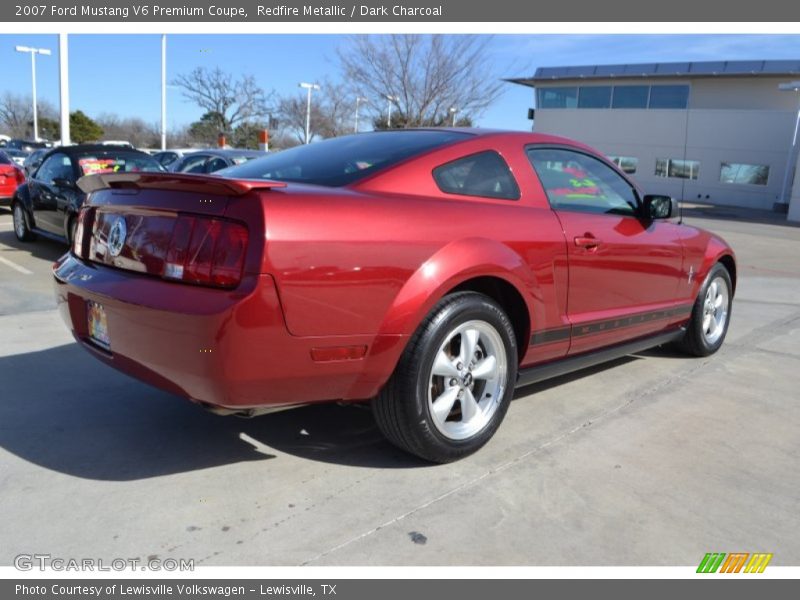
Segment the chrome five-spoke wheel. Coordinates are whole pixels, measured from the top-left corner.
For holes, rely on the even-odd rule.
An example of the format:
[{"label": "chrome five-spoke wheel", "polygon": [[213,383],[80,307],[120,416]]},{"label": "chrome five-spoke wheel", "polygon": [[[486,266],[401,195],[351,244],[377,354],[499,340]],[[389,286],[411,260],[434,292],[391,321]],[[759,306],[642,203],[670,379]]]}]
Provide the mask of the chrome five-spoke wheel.
[{"label": "chrome five-spoke wheel", "polygon": [[481,431],[491,419],[497,408],[504,393],[508,360],[503,342],[496,330],[486,322],[474,320],[460,325],[450,332],[436,354],[431,372],[428,394],[428,402],[434,424],[440,433],[450,439],[459,440],[470,437]]},{"label": "chrome five-spoke wheel", "polygon": [[706,342],[710,345],[714,345],[722,335],[726,328],[728,313],[729,297],[730,293],[727,282],[723,277],[717,275],[710,283],[707,289],[703,306],[703,312],[702,329]]}]

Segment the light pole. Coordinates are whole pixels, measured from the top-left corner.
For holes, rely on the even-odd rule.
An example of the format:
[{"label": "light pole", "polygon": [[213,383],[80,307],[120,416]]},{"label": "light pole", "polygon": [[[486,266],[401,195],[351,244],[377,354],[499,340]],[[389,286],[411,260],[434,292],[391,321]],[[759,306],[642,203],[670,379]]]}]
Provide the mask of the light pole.
[{"label": "light pole", "polygon": [[161,39],[161,150],[166,151],[167,111],[167,100],[166,67],[166,53],[167,43],[166,34],[162,34]]},{"label": "light pole", "polygon": [[449,111],[452,115],[452,127],[455,127],[456,123],[456,119],[458,111],[458,108],[454,106],[449,109]]},{"label": "light pole", "polygon": [[399,101],[399,97],[391,95],[385,95],[388,102],[387,115],[387,129],[391,129],[391,118],[392,108],[393,102]]},{"label": "light pole", "polygon": [[67,34],[59,33],[59,66],[60,120],[60,139],[62,147],[71,145],[70,133],[69,110],[69,87],[68,58],[68,43]]},{"label": "light pole", "polygon": [[51,50],[42,48],[34,48],[23,46],[16,46],[16,52],[31,53],[32,86],[33,106],[33,117],[34,141],[38,141],[38,126],[37,105],[36,82],[36,73],[35,58],[36,54],[51,55]]},{"label": "light pole", "polygon": [[356,97],[355,120],[354,133],[358,133],[359,129],[358,124],[359,106],[361,102],[368,103],[369,101],[367,98],[359,96]]},{"label": "light pole", "polygon": [[[798,137],[798,128],[800,128],[800,101],[799,99],[793,135],[789,148],[785,172],[779,202],[779,204],[784,204],[787,208],[790,200],[787,197],[791,173],[794,166],[793,160]],[[778,89],[781,91],[787,91],[796,92],[800,91],[800,81],[793,81],[779,84]]]},{"label": "light pole", "polygon": [[305,140],[305,144],[308,144],[310,141],[310,126],[311,104],[311,94],[312,90],[320,90],[321,88],[318,84],[302,82],[298,84],[300,88],[303,88],[307,90],[307,102],[306,119]]}]

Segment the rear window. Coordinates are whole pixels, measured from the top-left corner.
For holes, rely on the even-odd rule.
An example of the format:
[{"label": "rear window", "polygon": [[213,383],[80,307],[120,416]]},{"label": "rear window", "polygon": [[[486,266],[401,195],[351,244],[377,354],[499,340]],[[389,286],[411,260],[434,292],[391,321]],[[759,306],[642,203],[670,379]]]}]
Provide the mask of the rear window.
[{"label": "rear window", "polygon": [[493,151],[487,151],[459,159],[437,167],[433,172],[433,176],[439,188],[446,193],[493,198],[514,200],[519,199],[519,189],[509,168],[501,156]]},{"label": "rear window", "polygon": [[97,174],[148,171],[164,171],[163,167],[158,162],[148,155],[113,151],[111,152],[100,152],[80,157],[77,161],[81,176]]},{"label": "rear window", "polygon": [[299,182],[333,187],[347,185],[411,157],[442,146],[469,138],[472,134],[462,132],[417,130],[413,131],[386,131],[345,136],[293,148],[250,161],[244,164],[217,171],[218,175],[234,178],[249,179],[267,179],[280,181]]}]

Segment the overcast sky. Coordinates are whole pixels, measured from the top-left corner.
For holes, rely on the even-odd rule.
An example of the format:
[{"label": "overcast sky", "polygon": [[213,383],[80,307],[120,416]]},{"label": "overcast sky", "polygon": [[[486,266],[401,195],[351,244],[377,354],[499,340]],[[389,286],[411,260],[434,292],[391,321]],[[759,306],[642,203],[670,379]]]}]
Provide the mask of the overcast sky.
[{"label": "overcast sky", "polygon": [[[494,35],[491,42],[489,58],[497,78],[531,75],[538,66],[743,59],[800,59],[800,36],[770,35]],[[168,35],[168,79],[199,66],[220,67],[234,73],[253,74],[264,89],[274,89],[280,94],[301,92],[297,87],[298,81],[338,80],[339,76],[336,48],[347,42],[347,36],[331,35]],[[92,117],[105,112],[126,116],[139,116],[150,122],[160,121],[160,35],[73,35],[69,36],[71,92],[71,110],[81,109]],[[0,36],[0,93],[11,92],[30,95],[30,57],[13,51],[17,44],[53,49],[53,56],[37,56],[37,81],[39,96],[58,105],[58,40],[56,35],[4,34]],[[528,129],[527,110],[532,104],[532,89],[508,83],[504,96],[477,121],[479,126],[509,129]],[[168,89],[168,123],[170,128],[196,120],[203,113],[199,108],[183,100],[178,89]]]}]

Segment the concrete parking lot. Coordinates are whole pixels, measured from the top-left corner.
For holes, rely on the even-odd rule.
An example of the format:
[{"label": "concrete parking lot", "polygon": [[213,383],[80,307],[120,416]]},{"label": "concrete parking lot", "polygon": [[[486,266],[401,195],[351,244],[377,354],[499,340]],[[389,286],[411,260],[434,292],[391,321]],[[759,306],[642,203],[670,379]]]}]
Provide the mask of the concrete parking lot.
[{"label": "concrete parking lot", "polygon": [[366,409],[322,405],[249,420],[211,415],[183,400],[141,384],[99,363],[74,344],[56,313],[50,287],[50,265],[66,248],[46,241],[22,245],[13,236],[10,213],[0,208],[0,509],[0,565],[10,565],[18,553],[44,553],[67,558],[194,558],[197,565],[294,565],[319,564],[418,565],[696,565],[706,552],[773,552],[773,565],[800,565],[800,230],[768,214],[721,208],[687,210],[687,221],[720,232],[738,251],[740,277],[729,336],[721,352],[709,359],[691,359],[666,350],[655,350],[520,391],[495,439],[478,454],[453,465],[427,466],[384,443]]}]

